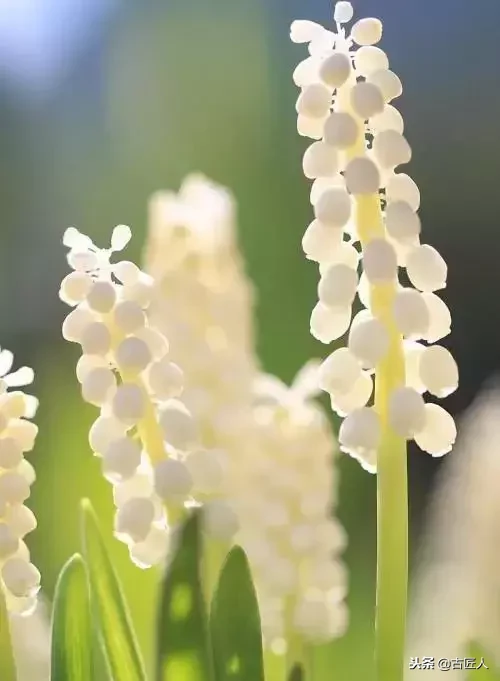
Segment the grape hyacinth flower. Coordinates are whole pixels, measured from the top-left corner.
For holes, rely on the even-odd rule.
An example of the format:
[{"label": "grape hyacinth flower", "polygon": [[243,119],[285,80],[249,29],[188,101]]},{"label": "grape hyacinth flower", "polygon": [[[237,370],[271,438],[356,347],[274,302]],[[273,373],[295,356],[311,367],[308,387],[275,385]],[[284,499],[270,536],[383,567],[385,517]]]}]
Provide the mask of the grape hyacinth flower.
[{"label": "grape hyacinth flower", "polygon": [[242,505],[242,525],[241,542],[248,554],[259,598],[264,636],[267,643],[279,650],[282,639],[287,642],[287,655],[291,666],[298,661],[304,662],[303,645],[320,643],[342,636],[347,626],[348,614],[344,600],[347,589],[347,573],[339,557],[347,542],[346,533],[336,518],[332,517],[337,501],[338,482],[335,463],[338,447],[329,422],[321,407],[311,399],[316,395],[317,363],[312,363],[301,370],[290,388],[275,377],[262,374],[255,381],[254,419],[259,436],[259,448],[253,464],[252,486]]},{"label": "grape hyacinth flower", "polygon": [[[338,2],[334,9],[335,29],[330,31],[310,21],[293,22],[291,40],[309,45],[309,55],[294,71],[294,81],[301,89],[297,104],[299,134],[314,139],[302,158],[305,176],[313,181],[311,196],[315,218],[304,234],[303,247],[308,258],[319,263],[318,303],[311,316],[311,334],[327,345],[348,332],[347,346],[335,350],[322,364],[319,386],[330,395],[333,410],[344,418],[339,433],[340,447],[372,472],[378,471],[379,573],[377,636],[379,675],[386,681],[400,677],[403,661],[407,568],[407,503],[406,442],[412,439],[434,457],[449,452],[457,436],[453,419],[441,406],[423,401],[424,392],[441,399],[458,388],[458,368],[448,349],[435,344],[450,333],[450,312],[437,293],[446,286],[447,268],[442,256],[431,246],[420,243],[421,224],[418,214],[420,194],[416,183],[399,169],[411,160],[412,150],[404,135],[404,119],[391,102],[402,94],[401,80],[389,67],[388,55],[377,45],[382,37],[382,23],[375,18],[359,19],[348,32],[344,25],[354,17],[351,2]],[[357,294],[363,308],[352,318],[352,309]],[[391,571],[402,576],[399,585],[392,581]],[[390,640],[397,653],[389,655]],[[398,278],[405,268],[405,278],[401,284]]]},{"label": "grape hyacinth flower", "polygon": [[34,374],[31,368],[23,367],[9,374],[13,364],[13,354],[5,349],[0,351],[0,586],[3,590],[8,610],[13,614],[27,615],[32,613],[37,606],[37,597],[40,587],[40,573],[30,561],[30,554],[23,538],[35,529],[37,524],[35,516],[25,503],[30,495],[30,488],[35,480],[35,470],[23,456],[33,449],[38,430],[37,426],[31,421],[37,411],[38,403],[36,398],[21,391],[11,389],[25,386],[33,382]]},{"label": "grape hyacinth flower", "polygon": [[228,191],[199,174],[185,178],[178,193],[160,191],[151,198],[148,242],[145,256],[146,270],[155,280],[155,294],[149,310],[150,320],[169,338],[171,356],[185,369],[185,389],[183,397],[200,427],[205,445],[225,461],[224,476],[200,461],[191,469],[207,508],[215,503],[220,530],[229,526],[228,506],[236,512],[239,529],[234,539],[243,546],[249,557],[262,615],[266,647],[285,651],[281,640],[286,640],[287,657],[294,661],[303,643],[338,636],[344,631],[347,618],[343,597],[346,587],[345,571],[337,558],[346,538],[337,521],[330,519],[335,500],[336,478],[331,459],[338,449],[332,430],[321,409],[310,400],[317,392],[317,363],[303,369],[290,389],[274,377],[261,374],[255,348],[253,288],[246,275],[237,242],[234,200]]},{"label": "grape hyacinth flower", "polygon": [[236,239],[236,221],[234,200],[229,191],[199,174],[192,174],[185,178],[178,193],[160,190],[151,197],[149,208],[149,231],[144,260],[147,273],[153,277],[155,284],[149,315],[151,322],[169,338],[171,357],[184,368],[185,380],[183,399],[197,422],[205,450],[190,457],[188,463],[197,497],[204,502],[206,520],[212,535],[227,543],[238,529],[235,501],[246,484],[240,469],[255,451],[252,412],[252,381],[258,369],[258,362],[254,348],[253,310],[254,290],[246,275]]},{"label": "grape hyacinth flower", "polygon": [[64,234],[64,244],[69,247],[68,261],[73,270],[61,283],[60,298],[74,308],[63,322],[63,335],[66,340],[81,344],[83,354],[78,362],[76,371],[84,400],[100,408],[100,415],[91,428],[89,440],[94,453],[102,458],[103,475],[112,483],[116,508],[115,535],[128,545],[132,560],[142,568],[157,564],[165,557],[170,536],[169,527],[178,521],[186,504],[192,503],[193,480],[186,462],[188,455],[199,448],[199,437],[193,417],[180,398],[183,387],[183,373],[179,366],[170,360],[168,343],[163,334],[149,324],[147,313],[152,294],[152,279],[127,260],[110,264],[112,254],[123,250],[131,236],[130,228],[120,225],[113,230],[110,249],[98,249],[90,239],[71,227]]}]

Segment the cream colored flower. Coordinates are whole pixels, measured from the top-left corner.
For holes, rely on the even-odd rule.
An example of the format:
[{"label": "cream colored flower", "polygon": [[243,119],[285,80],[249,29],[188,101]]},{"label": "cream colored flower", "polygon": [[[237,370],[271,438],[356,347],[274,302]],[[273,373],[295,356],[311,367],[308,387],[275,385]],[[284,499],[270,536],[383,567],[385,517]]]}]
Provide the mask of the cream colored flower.
[{"label": "cream colored flower", "polygon": [[273,376],[261,374],[255,351],[253,289],[246,276],[236,240],[235,207],[229,192],[197,174],[186,178],[179,193],[159,192],[151,200],[149,237],[146,252],[146,268],[157,284],[149,314],[155,325],[169,337],[172,357],[184,368],[186,386],[183,397],[199,425],[206,451],[189,455],[187,462],[195,486],[205,503],[209,528],[219,539],[227,539],[238,529],[235,539],[248,552],[256,582],[267,646],[294,632],[309,640],[322,640],[340,635],[346,627],[347,615],[345,606],[346,574],[337,557],[345,544],[345,534],[336,520],[331,520],[336,484],[332,460],[337,448],[329,422],[311,398],[317,390],[317,364],[304,368],[290,389]]},{"label": "cream colored flower", "polygon": [[3,588],[8,610],[14,614],[28,615],[36,608],[38,592],[40,588],[40,573],[30,561],[30,553],[24,541],[25,536],[36,528],[37,524],[35,516],[25,504],[30,495],[30,488],[35,479],[34,469],[23,456],[33,449],[38,428],[31,420],[36,413],[38,402],[33,396],[10,389],[31,384],[35,375],[31,369],[23,367],[10,374],[14,359],[12,353],[5,349],[0,351],[0,587]]},{"label": "cream colored flower", "polygon": [[81,345],[83,353],[78,362],[76,371],[84,399],[100,409],[100,415],[91,428],[89,440],[94,453],[101,457],[104,476],[114,485],[116,537],[128,544],[132,559],[142,568],[161,562],[168,548],[170,518],[165,508],[175,514],[174,523],[186,503],[193,503],[193,481],[187,463],[188,455],[199,447],[200,439],[195,421],[183,402],[179,400],[184,384],[183,372],[170,356],[167,338],[150,323],[148,311],[153,293],[153,280],[130,261],[121,261],[111,265],[110,259],[113,253],[122,251],[131,237],[130,228],[120,225],[113,230],[110,249],[97,249],[89,238],[70,228],[65,234],[63,243],[70,248],[68,261],[73,270],[62,282],[60,297],[74,308],[63,323],[63,334],[66,339]]},{"label": "cream colored flower", "polygon": [[[399,168],[411,161],[412,151],[403,133],[403,120],[391,102],[402,94],[402,85],[396,74],[390,70],[387,55],[377,45],[382,36],[382,23],[376,18],[361,19],[352,26],[350,33],[345,27],[354,14],[350,2],[338,2],[335,8],[335,29],[330,31],[312,22],[293,22],[291,32],[292,41],[309,43],[309,56],[298,66],[293,78],[301,90],[297,102],[299,134],[315,139],[303,155],[304,174],[313,181],[311,196],[315,219],[307,229],[303,242],[306,257],[319,263],[318,303],[311,316],[311,334],[326,345],[340,338],[350,328],[347,348],[336,350],[325,361],[320,373],[321,387],[330,394],[333,411],[345,418],[339,433],[341,448],[358,459],[366,469],[376,472],[378,448],[388,428],[403,439],[415,439],[418,445],[435,457],[450,451],[457,432],[449,414],[437,405],[423,403],[421,395],[426,392],[441,399],[457,389],[459,371],[450,353],[441,346],[427,347],[416,355],[410,342],[436,343],[450,333],[450,312],[436,293],[446,286],[447,268],[442,256],[431,246],[420,243],[421,227],[418,211],[421,196],[415,182]],[[351,321],[356,294],[365,309]],[[412,287],[403,287],[398,280],[403,268]]]},{"label": "cream colored flower", "polygon": [[[497,605],[500,594],[500,581],[498,575],[500,533],[498,519],[500,508],[498,489],[500,482],[500,460],[498,454],[500,399],[500,389],[498,381],[483,392],[465,415],[453,456],[443,464],[427,518],[427,524],[411,602],[407,652],[409,657],[464,658],[469,656],[469,644],[473,641],[480,644],[491,657],[485,663],[491,668],[500,665],[498,642],[500,631],[500,614]],[[447,675],[454,681],[468,678],[468,671],[453,668]],[[417,678],[418,669],[407,672],[407,679]],[[440,675],[437,669],[433,672],[436,678]],[[427,671],[431,678],[433,671]]]}]

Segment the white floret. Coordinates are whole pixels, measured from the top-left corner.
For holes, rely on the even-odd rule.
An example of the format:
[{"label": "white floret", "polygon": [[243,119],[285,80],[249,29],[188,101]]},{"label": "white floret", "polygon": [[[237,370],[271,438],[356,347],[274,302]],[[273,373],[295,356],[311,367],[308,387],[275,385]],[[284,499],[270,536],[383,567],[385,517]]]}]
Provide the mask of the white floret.
[{"label": "white floret", "polygon": [[353,26],[351,30],[351,36],[355,43],[361,46],[373,45],[381,41],[383,29],[382,22],[375,18],[364,18],[357,21]]},{"label": "white floret", "polygon": [[373,73],[380,70],[389,68],[389,61],[385,52],[379,48],[371,45],[360,47],[355,54],[354,61],[356,70],[361,76],[368,77]]},{"label": "white floret", "polygon": [[404,386],[393,391],[389,400],[389,424],[396,434],[406,439],[410,439],[414,437],[415,433],[421,430],[425,424],[425,403],[420,393],[410,387]]},{"label": "white floret", "polygon": [[393,310],[396,323],[401,333],[405,338],[410,339],[417,340],[422,338],[428,330],[430,321],[429,311],[421,293],[413,289],[404,288],[397,291],[394,302]]},{"label": "white floret", "polygon": [[325,306],[344,308],[351,305],[356,294],[358,283],[358,276],[356,270],[344,264],[340,263],[329,267],[321,278],[318,287],[318,293],[319,299]]},{"label": "white floret", "polygon": [[296,108],[298,113],[309,118],[324,118],[330,110],[332,93],[329,88],[322,84],[318,83],[314,83],[306,86],[302,91],[298,98]]},{"label": "white floret", "polygon": [[365,81],[359,82],[351,89],[351,100],[352,106],[356,114],[363,120],[367,120],[378,114],[382,113],[384,109],[384,96],[378,86],[372,82]]},{"label": "white floret", "polygon": [[157,463],[154,467],[154,481],[155,491],[161,499],[168,500],[177,500],[188,495],[192,489],[193,481],[190,471],[184,462],[173,459],[166,459]]},{"label": "white floret", "polygon": [[446,263],[438,251],[431,246],[425,244],[417,247],[411,250],[406,259],[406,266],[409,279],[414,286],[421,291],[430,293],[446,287],[447,267]]},{"label": "white floret", "polygon": [[451,354],[445,347],[434,345],[424,349],[421,355],[419,365],[420,379],[430,393],[440,398],[446,397],[457,389],[459,378],[458,368],[456,362]]},{"label": "white floret", "polygon": [[354,146],[360,133],[358,125],[355,119],[351,114],[343,112],[334,112],[329,115],[324,124],[324,141],[329,145],[340,150],[344,150]]},{"label": "white floret", "polygon": [[112,408],[113,414],[117,420],[128,426],[132,426],[138,423],[144,417],[146,408],[146,396],[142,388],[135,384],[131,383],[122,383],[117,389],[113,397],[112,404]]},{"label": "white floret", "polygon": [[310,330],[312,335],[317,339],[323,343],[328,344],[339,338],[346,332],[349,327],[352,315],[352,309],[350,305],[345,308],[330,308],[318,302],[312,312],[310,320]]}]

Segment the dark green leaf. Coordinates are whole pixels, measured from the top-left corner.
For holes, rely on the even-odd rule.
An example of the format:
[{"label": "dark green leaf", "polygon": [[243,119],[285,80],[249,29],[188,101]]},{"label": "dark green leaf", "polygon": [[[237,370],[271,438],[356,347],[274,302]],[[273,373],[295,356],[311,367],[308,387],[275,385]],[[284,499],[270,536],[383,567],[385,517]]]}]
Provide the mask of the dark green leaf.
[{"label": "dark green leaf", "polygon": [[178,548],[173,556],[164,580],[159,614],[158,629],[157,670],[156,677],[157,681],[214,681],[206,611],[199,572],[201,557],[200,518],[199,512],[195,512],[186,522],[181,531]]},{"label": "dark green leaf", "polygon": [[3,592],[0,587],[0,679],[3,681],[16,681],[17,677],[15,664],[11,640],[9,620]]},{"label": "dark green leaf", "polygon": [[65,565],[60,574],[56,587],[52,626],[52,646],[51,681],[87,681],[94,678],[93,667],[93,638],[87,577],[84,564],[80,555],[74,555]]},{"label": "dark green leaf", "polygon": [[105,543],[100,532],[97,519],[89,501],[82,502],[84,552],[89,576],[92,608],[112,678],[116,681],[146,681],[144,667],[129,613],[120,583],[107,552]]},{"label": "dark green leaf", "polygon": [[230,552],[222,569],[219,581],[212,604],[210,619],[210,628],[217,681],[264,681],[264,670],[261,625],[257,600],[248,562],[244,551],[239,547],[234,547]]}]

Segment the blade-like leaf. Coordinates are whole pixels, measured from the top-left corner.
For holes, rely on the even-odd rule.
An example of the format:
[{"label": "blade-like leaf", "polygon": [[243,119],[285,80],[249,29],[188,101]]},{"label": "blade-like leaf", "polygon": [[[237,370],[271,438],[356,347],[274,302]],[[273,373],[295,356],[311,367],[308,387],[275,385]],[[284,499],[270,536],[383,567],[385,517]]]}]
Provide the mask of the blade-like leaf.
[{"label": "blade-like leaf", "polygon": [[288,681],[305,681],[305,679],[303,669],[301,665],[300,664],[296,664],[292,669],[289,676]]},{"label": "blade-like leaf", "polygon": [[52,626],[52,646],[51,681],[87,681],[94,678],[93,667],[93,648],[92,643],[93,637],[88,586],[87,578],[83,561],[80,555],[74,555],[65,565],[60,574],[56,587]]},{"label": "blade-like leaf", "polygon": [[0,587],[0,677],[2,681],[17,681],[16,668],[11,640],[9,620],[3,592]]},{"label": "blade-like leaf", "polygon": [[494,664],[492,655],[487,653],[478,643],[474,642],[469,645],[468,652],[468,661],[470,659],[471,669],[467,678],[472,681],[476,679],[479,681],[500,681],[500,671]]},{"label": "blade-like leaf", "polygon": [[95,514],[89,501],[85,499],[82,503],[84,553],[89,577],[92,608],[112,678],[118,681],[146,681],[144,667],[137,641],[121,586],[106,549],[105,543],[101,534]]},{"label": "blade-like leaf", "polygon": [[164,581],[158,622],[157,681],[214,681],[213,670],[208,634],[208,624],[199,571],[201,555],[200,520],[199,512],[195,512],[186,522],[181,530],[178,547],[167,570]]},{"label": "blade-like leaf", "polygon": [[264,670],[261,625],[257,600],[248,562],[244,551],[239,547],[234,547],[230,552],[222,569],[219,581],[212,604],[210,619],[210,629],[214,658],[214,664],[217,681],[264,681]]}]

